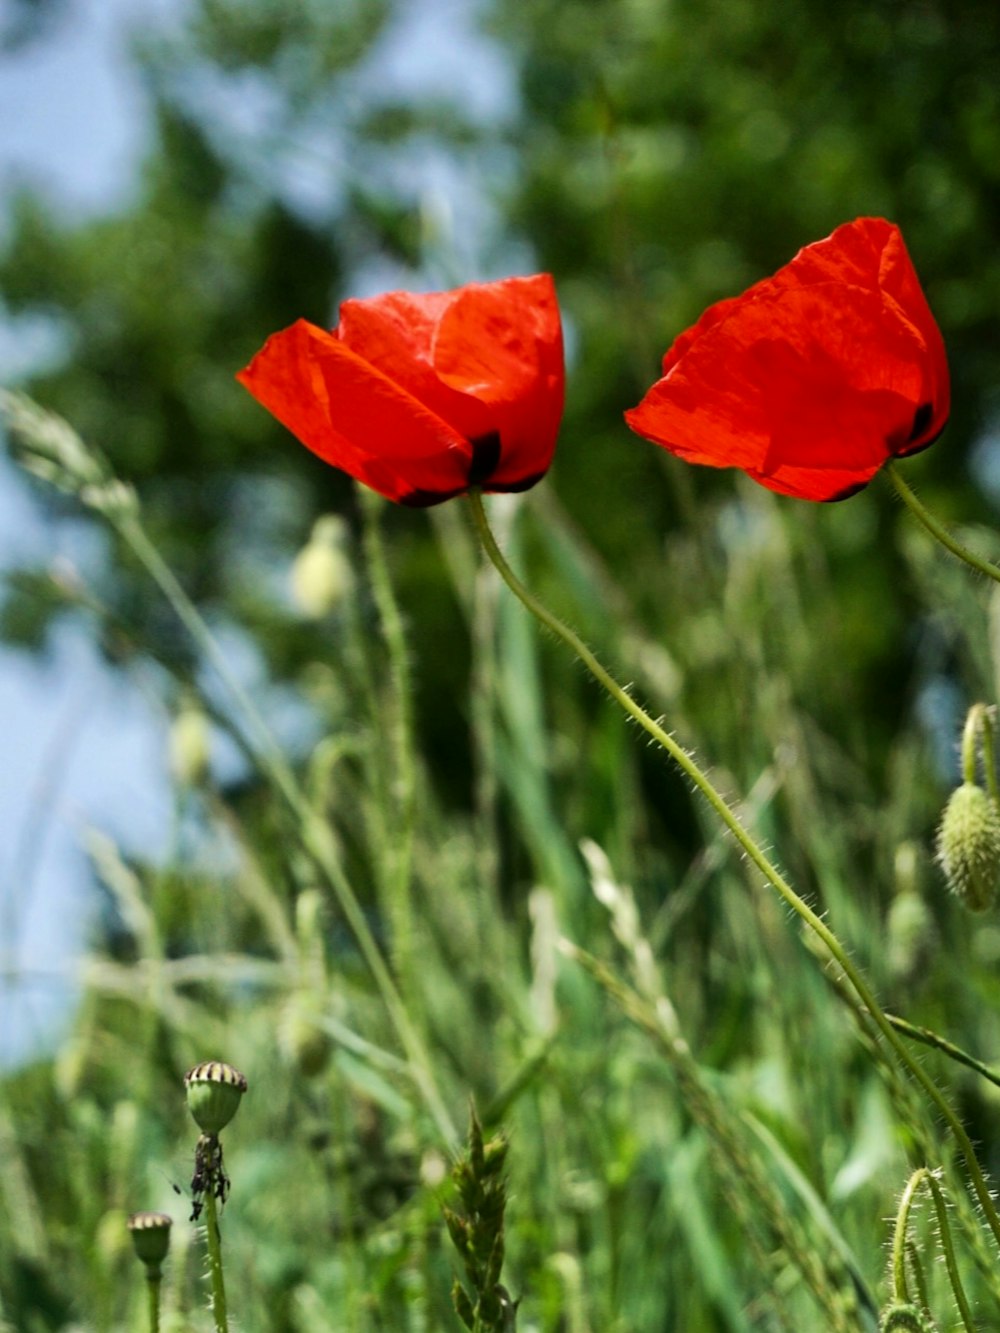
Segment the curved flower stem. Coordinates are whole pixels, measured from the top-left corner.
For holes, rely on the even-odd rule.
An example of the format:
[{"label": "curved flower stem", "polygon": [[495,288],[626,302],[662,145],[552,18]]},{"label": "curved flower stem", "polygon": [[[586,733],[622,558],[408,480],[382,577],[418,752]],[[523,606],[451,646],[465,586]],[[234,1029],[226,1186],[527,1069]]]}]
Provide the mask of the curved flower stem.
[{"label": "curved flower stem", "polygon": [[896,492],[924,528],[956,557],[978,572],[1000,583],[1000,568],[978,556],[956,540],[946,529],[925,507],[908,484],[903,479],[894,463],[889,462],[884,469]]},{"label": "curved flower stem", "polygon": [[926,1167],[922,1167],[913,1172],[906,1185],[898,1208],[893,1231],[892,1250],[892,1282],[894,1299],[907,1304],[910,1300],[908,1288],[906,1268],[908,1225],[913,1201],[920,1186],[930,1173]]},{"label": "curved flower stem", "polygon": [[939,1088],[909,1051],[888,1020],[875,995],[835,934],[796,892],[770,860],[693,757],[629,695],[570,627],[546,608],[516,577],[497,545],[484,510],[481,491],[474,487],[468,494],[471,510],[484,550],[506,584],[523,605],[545,627],[568,646],[610,696],[666,751],[696,787],[748,857],[787,904],[821,941],[846,978],[900,1064],[908,1071],[947,1123],[964,1160],[974,1192],[998,1246],[1000,1242],[1000,1218],[968,1134]]},{"label": "curved flower stem", "polygon": [[972,784],[977,783],[977,757],[976,742],[981,734],[982,762],[986,783],[991,799],[1000,806],[1000,791],[997,780],[995,754],[994,734],[990,708],[982,703],[975,703],[968,711],[963,731],[961,751],[963,783]]},{"label": "curved flower stem", "polygon": [[221,1251],[221,1243],[215,1195],[213,1189],[208,1189],[205,1194],[206,1231],[212,1294],[212,1308],[216,1333],[228,1333],[228,1323],[226,1298]]}]

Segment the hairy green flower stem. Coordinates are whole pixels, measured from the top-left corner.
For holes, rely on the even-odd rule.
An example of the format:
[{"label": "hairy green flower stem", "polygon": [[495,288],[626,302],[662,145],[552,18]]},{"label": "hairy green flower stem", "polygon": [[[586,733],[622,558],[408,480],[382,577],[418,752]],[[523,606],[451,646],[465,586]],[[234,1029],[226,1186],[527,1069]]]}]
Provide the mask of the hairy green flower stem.
[{"label": "hairy green flower stem", "polygon": [[795,891],[769,859],[697,762],[657,721],[653,719],[609,673],[577,634],[541,603],[517,578],[497,545],[484,510],[481,490],[472,488],[468,496],[473,519],[486,554],[510,590],[543,626],[566,644],[610,696],[659,744],[692,782],[752,862],[787,904],[820,940],[843,973],[893,1053],[931,1101],[949,1127],[965,1163],[974,1192],[998,1246],[1000,1242],[1000,1218],[968,1134],[942,1092],[911,1053],[888,1020],[872,990],[835,934]]},{"label": "hairy green flower stem", "polygon": [[1000,583],[1000,567],[981,558],[957,541],[937,519],[928,511],[902,476],[894,464],[889,462],[884,469],[897,494],[924,528],[952,554],[978,572]]},{"label": "hairy green flower stem", "polygon": [[206,1234],[212,1295],[212,1308],[216,1333],[228,1333],[228,1318],[221,1249],[221,1241],[214,1187],[205,1191],[204,1201]]},{"label": "hairy green flower stem", "polygon": [[962,779],[965,784],[977,784],[977,740],[981,734],[982,759],[987,788],[994,803],[1000,804],[1000,791],[997,784],[994,738],[990,709],[982,703],[976,703],[969,709],[963,731],[961,754],[962,758]]},{"label": "hairy green flower stem", "polygon": [[931,1193],[938,1224],[938,1233],[945,1259],[946,1268],[964,1328],[970,1333],[975,1333],[975,1326],[959,1273],[953,1245],[944,1193],[934,1173],[922,1166],[912,1174],[902,1195],[895,1222],[892,1245],[892,1279],[894,1300],[907,1305],[911,1300],[908,1286],[906,1262],[909,1250],[908,1232],[911,1209],[918,1190],[925,1184]]},{"label": "hairy green flower stem", "polygon": [[899,1016],[887,1011],[886,1017],[896,1031],[911,1039],[938,1050],[950,1059],[972,1070],[995,1086],[1000,1087],[1000,1073],[975,1057],[952,1043],[931,1029],[913,1024]]}]

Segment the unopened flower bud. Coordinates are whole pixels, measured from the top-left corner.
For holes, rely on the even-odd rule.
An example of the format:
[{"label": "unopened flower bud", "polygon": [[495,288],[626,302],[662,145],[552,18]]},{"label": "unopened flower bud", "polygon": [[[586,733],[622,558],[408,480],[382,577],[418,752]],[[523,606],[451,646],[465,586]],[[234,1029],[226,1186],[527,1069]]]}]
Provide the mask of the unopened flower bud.
[{"label": "unopened flower bud", "polygon": [[210,737],[208,720],[196,701],[189,699],[182,704],[172,724],[169,735],[169,751],[171,771],[177,783],[183,787],[198,786],[208,774],[210,755]]},{"label": "unopened flower bud", "polygon": [[889,971],[892,977],[897,980],[913,977],[933,946],[935,933],[932,914],[920,894],[911,889],[897,894],[889,909],[886,924],[887,956]]},{"label": "unopened flower bud", "polygon": [[137,1256],[146,1267],[151,1278],[158,1278],[161,1266],[168,1253],[172,1220],[170,1216],[163,1213],[146,1211],[133,1214],[128,1218],[127,1224]]},{"label": "unopened flower bud", "polygon": [[185,1076],[185,1084],[188,1108],[199,1127],[206,1136],[217,1136],[233,1118],[239,1108],[241,1099],[248,1086],[245,1076],[232,1066],[220,1061],[206,1061],[192,1068]]},{"label": "unopened flower bud", "polygon": [[332,1048],[331,1039],[318,1022],[318,1016],[311,1015],[308,1009],[293,1001],[283,1019],[280,1034],[281,1044],[289,1060],[305,1078],[313,1078],[322,1073],[328,1063]]},{"label": "unopened flower bud", "polygon": [[883,1313],[879,1326],[880,1333],[934,1333],[934,1326],[917,1307],[909,1303],[893,1302]]},{"label": "unopened flower bud", "polygon": [[954,791],[944,810],[937,838],[937,855],[949,887],[970,911],[983,912],[989,909],[995,901],[1000,870],[1000,817],[993,802],[984,790],[974,783],[965,782]]},{"label": "unopened flower bud", "polygon": [[295,559],[291,573],[291,585],[294,601],[303,614],[311,618],[320,619],[332,612],[347,596],[353,586],[353,574],[349,560],[342,547],[345,527],[342,520],[334,516],[328,516],[317,520],[308,542]]}]

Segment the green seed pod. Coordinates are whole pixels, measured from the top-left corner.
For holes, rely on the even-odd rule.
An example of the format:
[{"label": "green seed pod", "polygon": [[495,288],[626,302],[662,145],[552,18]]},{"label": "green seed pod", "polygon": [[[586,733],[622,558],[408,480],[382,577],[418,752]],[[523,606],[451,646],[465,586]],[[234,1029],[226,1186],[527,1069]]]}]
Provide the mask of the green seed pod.
[{"label": "green seed pod", "polygon": [[127,1224],[136,1254],[149,1271],[149,1276],[155,1278],[159,1276],[160,1267],[167,1255],[169,1249],[172,1218],[164,1213],[145,1211],[132,1214],[128,1219]]},{"label": "green seed pod", "polygon": [[245,1076],[232,1066],[220,1061],[206,1061],[194,1067],[184,1076],[188,1107],[197,1124],[205,1135],[216,1136],[232,1119],[239,1107],[240,1101],[248,1086]]},{"label": "green seed pod", "polygon": [[995,901],[1000,870],[1000,817],[993,802],[984,790],[974,783],[965,782],[954,791],[944,810],[937,838],[937,855],[949,887],[971,912],[985,912]]}]

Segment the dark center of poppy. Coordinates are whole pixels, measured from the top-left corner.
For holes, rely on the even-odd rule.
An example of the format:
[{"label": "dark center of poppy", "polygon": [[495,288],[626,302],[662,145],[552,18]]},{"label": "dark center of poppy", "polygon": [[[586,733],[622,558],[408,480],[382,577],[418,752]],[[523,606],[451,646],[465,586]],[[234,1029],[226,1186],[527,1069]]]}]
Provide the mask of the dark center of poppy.
[{"label": "dark center of poppy", "polygon": [[472,452],[468,473],[468,486],[483,486],[490,478],[500,462],[501,450],[500,434],[496,431],[492,431],[470,440]]}]

